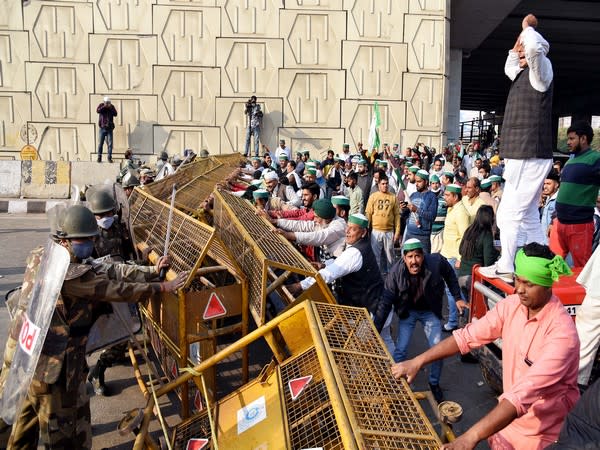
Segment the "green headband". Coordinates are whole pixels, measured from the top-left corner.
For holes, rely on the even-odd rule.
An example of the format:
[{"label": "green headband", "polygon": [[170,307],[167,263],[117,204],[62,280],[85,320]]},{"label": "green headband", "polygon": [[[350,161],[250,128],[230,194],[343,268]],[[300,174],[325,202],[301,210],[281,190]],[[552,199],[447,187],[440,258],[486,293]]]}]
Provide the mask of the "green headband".
[{"label": "green headband", "polygon": [[551,287],[556,280],[557,282],[561,275],[571,275],[572,271],[561,256],[557,255],[551,260],[540,257],[532,257],[526,256],[522,248],[518,252],[515,259],[515,275],[522,277],[534,284],[546,287]]}]

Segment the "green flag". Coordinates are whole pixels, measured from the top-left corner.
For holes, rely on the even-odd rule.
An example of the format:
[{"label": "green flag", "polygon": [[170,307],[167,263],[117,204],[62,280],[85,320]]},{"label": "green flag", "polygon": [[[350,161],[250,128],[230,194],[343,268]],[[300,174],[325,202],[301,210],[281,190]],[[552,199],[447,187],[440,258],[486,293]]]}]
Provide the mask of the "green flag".
[{"label": "green flag", "polygon": [[371,122],[369,131],[368,144],[369,145],[368,150],[370,151],[374,148],[379,149],[380,145],[380,139],[378,131],[378,128],[381,124],[379,109],[377,101],[376,103],[375,101],[373,109],[373,114]]}]

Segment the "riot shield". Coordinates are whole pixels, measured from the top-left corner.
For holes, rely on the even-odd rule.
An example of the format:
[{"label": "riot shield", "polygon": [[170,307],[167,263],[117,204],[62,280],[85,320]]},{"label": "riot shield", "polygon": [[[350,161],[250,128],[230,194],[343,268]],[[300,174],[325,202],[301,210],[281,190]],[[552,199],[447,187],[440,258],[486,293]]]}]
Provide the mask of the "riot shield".
[{"label": "riot shield", "polygon": [[141,323],[138,312],[137,305],[128,303],[112,302],[111,304],[113,312],[109,314],[105,314],[99,317],[94,323],[90,331],[86,348],[86,354],[90,354],[97,350],[114,345],[129,339],[131,334],[137,333],[141,327]]},{"label": "riot shield", "polygon": [[12,361],[0,399],[0,414],[6,423],[12,424],[20,413],[25,396],[33,378],[60,291],[69,266],[70,258],[68,251],[59,245],[49,240],[40,259],[40,266],[34,281],[26,311],[19,311],[14,320],[21,324],[17,344]]}]

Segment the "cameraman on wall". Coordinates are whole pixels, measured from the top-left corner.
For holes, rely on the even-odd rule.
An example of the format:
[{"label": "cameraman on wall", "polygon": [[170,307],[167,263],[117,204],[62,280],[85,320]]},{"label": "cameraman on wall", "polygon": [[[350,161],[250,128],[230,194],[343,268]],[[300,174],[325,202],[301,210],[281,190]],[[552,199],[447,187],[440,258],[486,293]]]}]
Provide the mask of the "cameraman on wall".
[{"label": "cameraman on wall", "polygon": [[251,135],[254,135],[254,150],[255,148],[254,156],[259,157],[259,145],[260,137],[259,139],[261,122],[263,115],[260,104],[257,103],[257,97],[253,95],[245,105],[245,113],[247,117],[247,130],[244,156],[248,157],[249,155]]}]

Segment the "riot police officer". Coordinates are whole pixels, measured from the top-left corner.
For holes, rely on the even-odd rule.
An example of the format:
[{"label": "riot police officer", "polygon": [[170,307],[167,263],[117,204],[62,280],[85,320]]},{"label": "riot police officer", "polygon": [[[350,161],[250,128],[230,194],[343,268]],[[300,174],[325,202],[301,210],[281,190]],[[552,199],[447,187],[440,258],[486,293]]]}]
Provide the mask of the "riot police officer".
[{"label": "riot police officer", "polygon": [[[58,236],[61,246],[68,251],[70,260],[52,317],[31,384],[28,388],[26,398],[13,426],[9,442],[0,442],[1,448],[28,449],[37,449],[39,438],[43,447],[58,449],[91,448],[91,426],[89,400],[86,391],[85,381],[88,369],[85,358],[85,350],[89,331],[101,306],[107,302],[136,302],[160,292],[172,292],[183,286],[188,273],[181,273],[172,281],[158,282],[160,268],[168,266],[168,258],[161,257],[155,267],[100,263],[92,265],[90,257],[94,250],[94,239],[99,233],[95,216],[88,208],[76,204],[65,211]],[[5,353],[5,368],[18,348],[19,324],[12,323]],[[25,302],[31,301],[32,283],[24,283],[22,297],[29,295]]]}]

